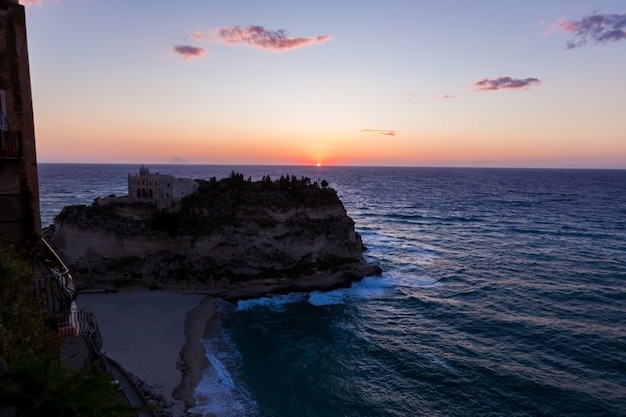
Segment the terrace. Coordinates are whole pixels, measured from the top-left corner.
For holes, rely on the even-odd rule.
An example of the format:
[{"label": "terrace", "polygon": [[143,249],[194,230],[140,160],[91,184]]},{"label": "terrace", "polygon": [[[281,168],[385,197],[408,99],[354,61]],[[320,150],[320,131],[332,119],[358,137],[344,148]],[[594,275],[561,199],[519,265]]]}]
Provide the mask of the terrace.
[{"label": "terrace", "polygon": [[41,301],[51,317],[61,317],[66,315],[70,310],[73,302],[77,297],[78,294],[71,275],[67,267],[45,239],[42,237],[42,252],[41,256],[36,257],[34,261],[37,274],[33,284],[35,294],[41,297]]}]

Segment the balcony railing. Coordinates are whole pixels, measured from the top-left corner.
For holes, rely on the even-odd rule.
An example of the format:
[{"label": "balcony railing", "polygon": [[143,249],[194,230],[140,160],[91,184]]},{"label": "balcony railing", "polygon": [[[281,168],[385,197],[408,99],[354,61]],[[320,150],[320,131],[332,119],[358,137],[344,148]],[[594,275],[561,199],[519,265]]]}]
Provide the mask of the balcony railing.
[{"label": "balcony railing", "polygon": [[102,347],[103,343],[102,337],[94,313],[87,311],[73,311],[62,318],[57,320],[57,328],[59,335],[63,337],[72,336],[86,336],[89,338],[93,345],[95,352],[99,352]]},{"label": "balcony railing", "polygon": [[41,260],[36,258],[35,263],[38,270],[36,280],[33,282],[34,292],[40,296],[43,304],[47,311],[52,314],[68,311],[71,307],[71,303],[77,298],[77,291],[70,273],[68,269],[56,253],[50,246],[46,240],[42,238],[44,255]]},{"label": "balcony railing", "polygon": [[23,158],[22,133],[21,131],[13,130],[0,130],[0,158]]}]

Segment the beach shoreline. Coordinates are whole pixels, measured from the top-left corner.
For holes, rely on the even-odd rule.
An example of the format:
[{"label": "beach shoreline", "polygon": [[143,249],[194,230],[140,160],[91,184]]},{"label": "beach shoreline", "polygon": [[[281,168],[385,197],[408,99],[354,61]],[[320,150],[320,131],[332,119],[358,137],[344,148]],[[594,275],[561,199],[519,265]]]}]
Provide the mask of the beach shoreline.
[{"label": "beach shoreline", "polygon": [[199,305],[188,313],[184,325],[184,331],[186,342],[181,350],[177,368],[181,371],[182,377],[180,383],[172,393],[173,397],[183,403],[186,411],[196,405],[194,395],[195,388],[202,378],[204,370],[210,367],[205,348],[202,339],[211,335],[215,330],[219,318],[216,301],[213,297],[208,297]]},{"label": "beach shoreline", "polygon": [[103,340],[102,352],[116,361],[126,370],[147,383],[156,395],[162,395],[172,416],[187,415],[186,411],[194,405],[194,390],[201,378],[203,372],[209,365],[202,339],[214,328],[218,319],[216,305],[213,298],[202,295],[184,294],[161,291],[137,290],[112,293],[92,293],[80,294],[77,300],[78,308],[94,312]]}]

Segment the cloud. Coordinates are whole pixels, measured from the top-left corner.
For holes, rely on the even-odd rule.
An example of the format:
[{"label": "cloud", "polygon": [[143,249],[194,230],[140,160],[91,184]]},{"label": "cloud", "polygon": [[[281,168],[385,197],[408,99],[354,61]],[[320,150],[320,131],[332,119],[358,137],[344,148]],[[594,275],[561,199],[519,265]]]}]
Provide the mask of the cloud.
[{"label": "cloud", "polygon": [[373,133],[382,135],[387,136],[395,136],[397,132],[396,130],[386,130],[368,129],[363,129],[359,131],[362,133]]},{"label": "cloud", "polygon": [[451,94],[446,94],[441,97],[444,99],[452,99],[456,98],[456,96]]},{"label": "cloud", "polygon": [[508,89],[512,90],[523,89],[527,89],[532,86],[536,86],[541,84],[540,80],[536,78],[515,79],[507,76],[503,76],[495,79],[488,79],[486,78],[476,82],[473,85],[476,91],[493,91],[501,89]]},{"label": "cloud", "polygon": [[203,55],[207,54],[207,52],[204,48],[187,45],[178,45],[173,47],[173,50],[184,57],[182,58],[186,61],[192,58],[199,57]]},{"label": "cloud", "polygon": [[626,40],[626,14],[622,13],[604,14],[594,12],[578,21],[561,18],[554,23],[548,34],[553,32],[559,30],[565,33],[571,33],[578,37],[578,41],[570,41],[566,42],[566,49],[572,49],[583,46],[589,43],[594,45],[623,40]]},{"label": "cloud", "polygon": [[41,0],[21,0],[18,2],[22,5],[27,7],[32,6],[36,6],[38,7],[42,5]]},{"label": "cloud", "polygon": [[297,48],[314,44],[322,44],[333,38],[329,35],[323,35],[305,38],[293,38],[287,36],[285,30],[267,30],[261,26],[249,26],[243,29],[237,25],[218,28],[213,31],[206,34],[198,32],[193,33],[194,38],[200,40],[216,41],[231,45],[246,44],[251,46],[263,49],[275,51],[282,51]]}]

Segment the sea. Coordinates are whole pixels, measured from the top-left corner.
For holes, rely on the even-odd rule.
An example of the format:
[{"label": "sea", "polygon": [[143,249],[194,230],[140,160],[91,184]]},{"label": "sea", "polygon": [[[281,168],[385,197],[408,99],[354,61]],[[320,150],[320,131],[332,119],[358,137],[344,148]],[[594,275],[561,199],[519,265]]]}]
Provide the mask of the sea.
[{"label": "sea", "polygon": [[[150,171],[190,178],[224,178],[234,171],[256,180],[267,174],[274,180],[282,175],[308,176],[313,181],[326,180],[337,192],[367,249],[364,257],[384,270],[381,277],[368,277],[348,288],[328,292],[292,293],[230,303],[219,301],[221,318],[214,335],[203,340],[210,364],[195,392],[197,406],[189,411],[198,416],[306,417],[485,416],[626,416],[626,170],[260,166],[150,165]],[[38,164],[43,225],[48,225],[66,204],[90,204],[96,197],[127,194],[127,174],[137,172],[140,165]]]}]

